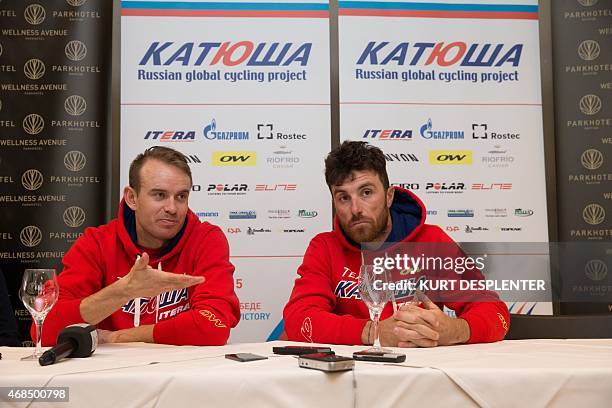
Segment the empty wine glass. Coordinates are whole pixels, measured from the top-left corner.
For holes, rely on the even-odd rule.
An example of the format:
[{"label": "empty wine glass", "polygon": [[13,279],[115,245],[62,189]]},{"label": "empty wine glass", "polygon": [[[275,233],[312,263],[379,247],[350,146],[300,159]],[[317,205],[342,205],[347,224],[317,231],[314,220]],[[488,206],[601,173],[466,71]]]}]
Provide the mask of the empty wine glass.
[{"label": "empty wine glass", "polygon": [[19,290],[19,296],[27,309],[32,316],[36,327],[36,348],[33,355],[22,358],[22,360],[37,360],[42,354],[41,339],[43,322],[46,316],[58,299],[59,293],[59,288],[55,269],[26,269],[24,272],[21,286]]},{"label": "empty wine glass", "polygon": [[371,265],[362,265],[358,281],[358,286],[361,299],[365,303],[369,310],[370,318],[373,322],[374,326],[374,346],[363,351],[365,353],[386,353],[391,351],[381,347],[380,343],[378,326],[381,314],[386,303],[390,300],[392,295],[387,286],[388,282],[387,272],[378,273],[374,272],[374,267]]}]

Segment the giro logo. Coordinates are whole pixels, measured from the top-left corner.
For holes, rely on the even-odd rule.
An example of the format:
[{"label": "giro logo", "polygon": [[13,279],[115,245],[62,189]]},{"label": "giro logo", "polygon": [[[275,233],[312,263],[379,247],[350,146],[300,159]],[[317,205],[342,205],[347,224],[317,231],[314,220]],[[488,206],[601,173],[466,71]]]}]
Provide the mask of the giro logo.
[{"label": "giro logo", "polygon": [[586,263],[584,270],[585,276],[590,279],[594,281],[599,281],[603,280],[607,276],[608,270],[606,263],[601,260],[591,260]]},{"label": "giro logo", "polygon": [[66,0],[67,3],[72,6],[77,7],[78,7],[84,4],[88,0]]},{"label": "giro logo", "polygon": [[79,116],[86,112],[87,105],[85,100],[83,97],[76,95],[71,96],[67,97],[64,103],[64,108],[66,112],[70,115],[75,116]]},{"label": "giro logo", "polygon": [[32,25],[36,25],[40,24],[45,20],[46,14],[44,7],[39,4],[31,4],[25,8],[24,17],[27,22]]},{"label": "giro logo", "polygon": [[29,169],[22,174],[21,181],[24,188],[31,191],[34,191],[40,188],[43,184],[44,178],[41,172],[35,169]]},{"label": "giro logo", "polygon": [[600,47],[597,41],[591,40],[586,40],[579,44],[578,50],[578,54],[580,58],[586,61],[592,61],[598,58],[600,54]]},{"label": "giro logo", "polygon": [[40,115],[36,114],[28,114],[24,119],[22,124],[25,132],[31,135],[35,135],[40,133],[44,128],[44,119]]},{"label": "giro logo", "polygon": [[593,6],[598,3],[598,0],[578,0],[578,3],[582,5],[582,6],[589,7]]},{"label": "giro logo", "polygon": [[20,240],[23,245],[29,247],[34,247],[38,245],[42,240],[42,231],[38,227],[34,226],[27,226],[21,230],[20,235]]},{"label": "giro logo", "polygon": [[212,153],[212,162],[213,166],[256,166],[256,151],[237,151],[233,152],[229,151],[218,151]]},{"label": "giro logo", "polygon": [[67,170],[74,172],[81,171],[85,167],[86,161],[86,156],[82,152],[78,151],[69,151],[64,157],[64,164]]},{"label": "giro logo", "polygon": [[602,105],[601,99],[596,95],[592,94],[589,94],[582,97],[579,102],[579,108],[582,113],[586,115],[594,115],[598,113],[601,109]]},{"label": "giro logo", "polygon": [[472,151],[468,150],[453,150],[447,151],[437,150],[433,150],[429,152],[429,162],[432,164],[455,164],[468,165],[472,164]]},{"label": "giro logo", "polygon": [[74,40],[67,43],[65,47],[65,54],[68,59],[72,61],[81,61],[86,57],[87,53],[87,48],[84,43],[78,40]]},{"label": "giro logo", "polygon": [[24,65],[23,71],[25,76],[29,79],[34,80],[41,79],[44,75],[46,70],[45,65],[40,59],[29,59]]},{"label": "giro logo", "polygon": [[77,206],[73,206],[66,209],[63,214],[63,220],[67,227],[76,228],[80,226],[84,223],[85,219],[85,211],[81,208]]},{"label": "giro logo", "polygon": [[602,166],[603,162],[603,154],[599,151],[595,149],[589,149],[584,151],[581,157],[581,163],[586,169],[591,170],[595,170]]},{"label": "giro logo", "polygon": [[592,203],[586,206],[582,213],[583,218],[585,222],[591,225],[597,225],[602,223],[605,219],[605,211],[603,207],[597,204]]}]

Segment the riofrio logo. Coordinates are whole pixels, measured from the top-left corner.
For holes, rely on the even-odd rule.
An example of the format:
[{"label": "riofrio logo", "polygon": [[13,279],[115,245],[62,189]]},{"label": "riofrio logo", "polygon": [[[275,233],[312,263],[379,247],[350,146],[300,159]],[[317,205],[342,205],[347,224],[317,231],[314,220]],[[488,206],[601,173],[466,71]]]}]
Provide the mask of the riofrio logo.
[{"label": "riofrio logo", "polygon": [[23,245],[27,247],[34,247],[40,244],[42,240],[42,232],[37,226],[30,225],[22,229],[20,233],[20,240]]}]

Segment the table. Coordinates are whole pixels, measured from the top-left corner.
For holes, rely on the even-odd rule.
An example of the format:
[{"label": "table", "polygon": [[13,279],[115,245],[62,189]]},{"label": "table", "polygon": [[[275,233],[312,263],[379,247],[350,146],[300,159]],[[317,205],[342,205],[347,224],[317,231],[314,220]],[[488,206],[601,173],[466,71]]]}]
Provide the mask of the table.
[{"label": "table", "polygon": [[[91,358],[66,360],[53,366],[42,367],[36,362],[19,361],[20,357],[31,353],[32,349],[0,347],[3,358],[0,362],[0,386],[67,386],[70,390],[70,403],[35,403],[30,406],[65,407],[169,407],[173,408],[197,406],[218,407],[345,407],[482,406],[487,407],[612,406],[612,339],[572,340],[542,340],[505,341],[491,344],[462,345],[429,349],[394,349],[407,355],[406,363],[399,364],[356,362],[355,371],[329,373],[299,368],[295,357],[272,355],[272,346],[303,343],[277,342],[227,345],[222,347],[180,347],[138,343],[101,345]],[[225,359],[224,353],[249,352],[269,356],[268,360],[241,363]],[[336,354],[349,356],[364,347],[334,346]],[[26,403],[0,402],[0,406],[25,407]]]}]

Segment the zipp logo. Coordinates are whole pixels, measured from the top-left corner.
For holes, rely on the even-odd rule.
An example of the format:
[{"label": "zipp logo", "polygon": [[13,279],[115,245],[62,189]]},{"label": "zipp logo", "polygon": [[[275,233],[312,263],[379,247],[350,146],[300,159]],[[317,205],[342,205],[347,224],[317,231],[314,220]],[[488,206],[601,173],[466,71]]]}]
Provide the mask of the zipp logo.
[{"label": "zipp logo", "polygon": [[451,150],[447,151],[443,150],[430,150],[429,153],[429,160],[430,164],[444,164],[471,165],[473,159],[471,150]]},{"label": "zipp logo", "polygon": [[198,312],[203,316],[203,317],[207,319],[211,322],[215,324],[213,325],[218,328],[224,328],[228,327],[225,324],[221,323],[220,319],[216,317],[216,315],[208,310],[202,310]]},{"label": "zipp logo", "polygon": [[212,162],[213,166],[256,166],[257,162],[256,161],[257,156],[255,151],[218,151],[212,153]]}]

